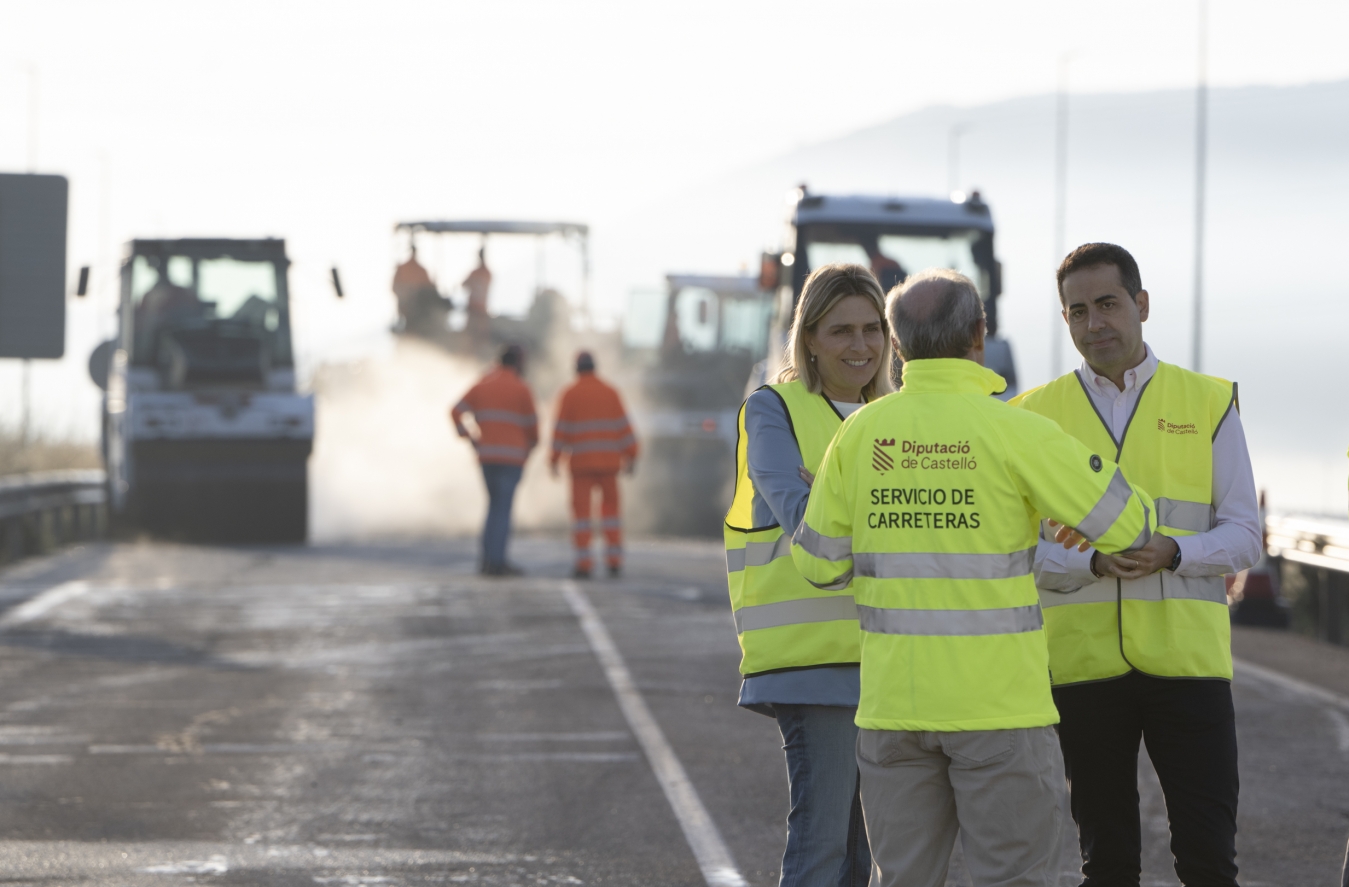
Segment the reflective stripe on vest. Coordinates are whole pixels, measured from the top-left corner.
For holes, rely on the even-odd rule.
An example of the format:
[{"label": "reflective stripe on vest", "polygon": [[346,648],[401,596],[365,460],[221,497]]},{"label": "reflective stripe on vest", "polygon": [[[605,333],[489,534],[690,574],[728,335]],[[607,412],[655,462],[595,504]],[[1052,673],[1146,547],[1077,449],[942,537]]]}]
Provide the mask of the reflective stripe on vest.
[{"label": "reflective stripe on vest", "polygon": [[795,542],[799,544],[814,556],[827,560],[833,561],[844,560],[852,555],[852,537],[833,537],[823,536],[808,526],[804,520],[795,533]]},{"label": "reflective stripe on vest", "polygon": [[734,615],[738,633],[782,626],[858,619],[858,609],[852,596],[830,596],[778,602],[741,608]]},{"label": "reflective stripe on vest", "polygon": [[1182,577],[1163,571],[1139,580],[1120,583],[1114,578],[1103,579],[1074,592],[1067,593],[1047,591],[1041,593],[1041,606],[1047,608],[1086,603],[1114,603],[1118,600],[1133,601],[1162,601],[1171,599],[1207,601],[1227,605],[1226,585],[1222,577]]},{"label": "reflective stripe on vest", "polygon": [[1214,507],[1209,503],[1192,502],[1161,497],[1154,500],[1157,508],[1157,518],[1159,526],[1164,526],[1180,530],[1185,530],[1195,533],[1205,532],[1213,528]]},{"label": "reflective stripe on vest", "polygon": [[[1220,577],[1188,578],[1165,571],[1137,580],[1103,579],[1070,594],[1041,591],[1053,678],[1058,685],[1117,677],[1133,670],[1164,677],[1231,677],[1230,626],[1225,585]],[[1101,452],[1113,452],[1125,476],[1154,497],[1159,532],[1175,537],[1208,531],[1213,527],[1212,484],[1212,441],[1236,401],[1236,385],[1160,362],[1155,374],[1139,394],[1138,403],[1121,440],[1116,441],[1091,400],[1079,375],[1074,372],[1020,397],[1015,403],[1055,420],[1066,431]]]},{"label": "reflective stripe on vest", "polygon": [[784,534],[771,542],[748,542],[743,548],[726,550],[728,572],[741,572],[747,567],[765,566],[777,558],[790,557],[791,538]]},{"label": "reflective stripe on vest", "polygon": [[859,552],[853,556],[854,575],[879,579],[975,579],[982,580],[1005,579],[1028,575],[1033,567],[1035,549],[1031,548],[1007,554],[997,553],[875,553]]},{"label": "reflective stripe on vest", "polygon": [[[853,663],[860,661],[860,639],[855,602],[850,595],[825,595],[801,576],[791,559],[791,537],[775,524],[755,527],[753,517],[756,494],[748,470],[748,442],[745,429],[745,406],[741,407],[738,424],[736,489],[724,528],[729,594],[742,653],[741,673],[751,675],[782,669]],[[798,381],[767,386],[784,404],[805,468],[817,472],[829,443],[843,419],[823,395],[812,394]]]},{"label": "reflective stripe on vest", "polygon": [[1017,607],[970,610],[929,610],[876,608],[862,605],[857,608],[861,629],[867,632],[898,635],[937,636],[981,636],[1039,631],[1044,624],[1039,605]]}]

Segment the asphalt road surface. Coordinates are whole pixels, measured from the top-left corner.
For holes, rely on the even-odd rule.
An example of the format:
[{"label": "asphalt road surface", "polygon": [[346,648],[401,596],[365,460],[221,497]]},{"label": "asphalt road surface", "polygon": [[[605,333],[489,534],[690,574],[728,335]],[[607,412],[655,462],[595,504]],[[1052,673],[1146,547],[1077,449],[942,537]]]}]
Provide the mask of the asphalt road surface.
[{"label": "asphalt road surface", "polygon": [[[704,542],[636,541],[624,580],[570,584],[565,540],[536,537],[515,546],[528,577],[497,581],[477,577],[471,541],[298,548],[211,548],[157,543],[93,544],[10,567],[0,581],[0,883],[21,885],[582,884],[629,885],[774,884],[784,837],[786,779],[774,722],[735,707],[738,653],[728,611],[719,545]],[[1349,653],[1280,634],[1240,631],[1235,644],[1245,663],[1235,684],[1242,758],[1240,860],[1244,885],[1335,885],[1349,827]],[[1166,809],[1147,767],[1140,776],[1146,847],[1144,885],[1175,885],[1166,847]],[[950,884],[967,884],[957,855]],[[1061,883],[1076,885],[1069,853]]]}]

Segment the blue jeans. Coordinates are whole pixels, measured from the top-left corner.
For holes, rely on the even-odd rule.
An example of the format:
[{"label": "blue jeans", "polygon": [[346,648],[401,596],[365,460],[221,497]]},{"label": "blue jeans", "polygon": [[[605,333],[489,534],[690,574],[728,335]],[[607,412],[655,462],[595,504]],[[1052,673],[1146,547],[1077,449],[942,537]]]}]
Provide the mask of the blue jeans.
[{"label": "blue jeans", "polygon": [[773,709],[784,740],[790,791],[787,846],[783,857],[780,887],[866,887],[870,877],[871,861],[860,802],[856,744],[855,708],[838,706],[774,704]]},{"label": "blue jeans", "polygon": [[511,527],[511,513],[514,493],[522,474],[522,465],[481,464],[482,470],[489,497],[489,506],[482,536],[482,567],[487,568],[501,568],[507,565],[506,551]]}]

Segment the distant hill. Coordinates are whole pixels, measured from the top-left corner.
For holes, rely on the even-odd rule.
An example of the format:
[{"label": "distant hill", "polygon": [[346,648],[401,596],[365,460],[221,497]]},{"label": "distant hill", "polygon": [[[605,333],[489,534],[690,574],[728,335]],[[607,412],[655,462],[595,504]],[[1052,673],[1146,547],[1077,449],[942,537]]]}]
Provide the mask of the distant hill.
[{"label": "distant hill", "polygon": [[[1312,400],[1305,378],[1337,379],[1345,366],[1341,344],[1349,318],[1349,284],[1339,262],[1349,230],[1349,81],[1299,86],[1216,89],[1210,92],[1205,371],[1240,379],[1252,448],[1271,453],[1296,452],[1300,480],[1287,480],[1311,506],[1326,483],[1338,491],[1325,500],[1325,510],[1343,511],[1345,445],[1349,443],[1349,408],[1327,409]],[[760,248],[777,245],[783,223],[785,193],[801,181],[817,191],[940,195],[946,191],[948,132],[954,123],[969,126],[960,143],[960,183],[981,190],[998,223],[998,252],[1005,269],[1004,330],[1014,344],[1023,383],[1036,385],[1049,377],[1048,343],[1055,310],[1053,236],[1054,95],[1041,95],[967,108],[934,106],[852,134],[812,144],[657,201],[615,223],[596,225],[596,264],[600,288],[610,293],[632,282],[657,280],[665,271],[735,271],[743,263],[752,268]],[[1071,97],[1067,218],[1068,246],[1096,239],[1122,243],[1137,256],[1155,308],[1146,334],[1161,358],[1189,366],[1193,277],[1194,93],[1188,90]],[[1270,456],[1264,466],[1272,481],[1287,460]],[[734,138],[732,133],[682,133],[671,138]],[[1075,366],[1076,354],[1065,352],[1064,366]]]}]

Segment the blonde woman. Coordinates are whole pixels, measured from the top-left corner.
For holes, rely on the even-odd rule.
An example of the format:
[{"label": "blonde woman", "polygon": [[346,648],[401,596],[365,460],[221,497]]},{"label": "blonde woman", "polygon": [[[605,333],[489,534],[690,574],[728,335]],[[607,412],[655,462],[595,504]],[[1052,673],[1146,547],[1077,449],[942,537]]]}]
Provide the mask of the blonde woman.
[{"label": "blonde woman", "polygon": [[789,542],[804,514],[814,474],[831,439],[846,417],[886,392],[890,352],[882,288],[869,270],[860,265],[830,264],[812,272],[797,305],[787,348],[788,364],[775,383],[760,388],[747,399],[740,413],[736,491],[725,529],[730,595],[742,650],[740,706],[776,718],[783,737],[790,791],[787,845],[782,864],[780,887],[863,887],[869,880],[870,860],[858,793],[854,719],[859,697],[859,628],[852,598],[812,586],[794,569]]}]

